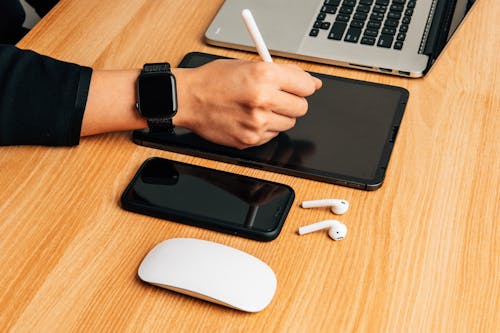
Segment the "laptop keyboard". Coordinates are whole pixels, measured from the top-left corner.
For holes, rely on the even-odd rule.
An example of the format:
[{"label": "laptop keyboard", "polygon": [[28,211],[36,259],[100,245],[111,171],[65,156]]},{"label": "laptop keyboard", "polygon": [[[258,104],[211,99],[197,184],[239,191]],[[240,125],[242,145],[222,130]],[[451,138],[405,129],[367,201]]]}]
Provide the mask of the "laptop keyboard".
[{"label": "laptop keyboard", "polygon": [[310,37],[318,37],[320,30],[329,30],[328,39],[368,45],[374,45],[384,48],[392,48],[396,50],[401,50],[403,46],[416,2],[416,0],[325,0],[323,5],[309,34]]}]

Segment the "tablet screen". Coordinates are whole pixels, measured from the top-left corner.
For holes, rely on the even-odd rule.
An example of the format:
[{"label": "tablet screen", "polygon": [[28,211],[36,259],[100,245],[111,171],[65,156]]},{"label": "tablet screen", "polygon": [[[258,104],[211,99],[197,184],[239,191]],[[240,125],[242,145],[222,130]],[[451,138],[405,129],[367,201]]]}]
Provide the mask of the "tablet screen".
[{"label": "tablet screen", "polygon": [[[222,160],[227,162],[240,163],[285,173],[338,184],[367,189],[371,186],[380,187],[408,97],[407,91],[402,88],[347,79],[315,73],[310,73],[323,81],[323,87],[308,98],[309,110],[305,116],[298,119],[295,127],[279,135],[274,139],[262,146],[241,150],[234,149],[210,143],[200,138],[195,134],[177,127],[175,136],[150,133],[146,130],[134,132],[134,139],[137,143]],[[213,56],[197,53],[191,53],[183,61],[180,67],[196,67],[213,60]]]}]

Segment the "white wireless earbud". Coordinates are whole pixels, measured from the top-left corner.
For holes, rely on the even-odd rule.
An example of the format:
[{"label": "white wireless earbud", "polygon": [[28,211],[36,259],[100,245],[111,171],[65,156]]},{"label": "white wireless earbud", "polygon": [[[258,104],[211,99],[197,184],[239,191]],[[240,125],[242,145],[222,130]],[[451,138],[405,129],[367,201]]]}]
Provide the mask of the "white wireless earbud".
[{"label": "white wireless earbud", "polygon": [[303,201],[302,203],[302,207],[305,208],[310,208],[330,206],[333,213],[339,215],[346,213],[349,207],[349,202],[345,200],[339,199],[322,199],[324,200],[319,200]]},{"label": "white wireless earbud", "polygon": [[306,226],[300,227],[298,231],[299,234],[302,235],[306,234],[327,228],[329,228],[328,234],[332,239],[337,240],[341,240],[345,238],[347,233],[347,227],[342,223],[336,220],[325,220]]}]

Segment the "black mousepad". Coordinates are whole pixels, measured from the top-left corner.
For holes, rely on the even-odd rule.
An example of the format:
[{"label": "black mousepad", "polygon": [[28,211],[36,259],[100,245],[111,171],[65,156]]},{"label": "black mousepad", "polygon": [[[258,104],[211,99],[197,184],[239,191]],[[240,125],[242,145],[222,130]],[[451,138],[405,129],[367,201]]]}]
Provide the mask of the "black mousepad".
[{"label": "black mousepad", "polygon": [[[309,110],[305,116],[298,119],[294,128],[280,134],[269,142],[261,146],[240,150],[211,143],[184,128],[176,128],[175,134],[149,132],[148,129],[133,131],[133,139],[136,144],[249,166],[310,179],[367,190],[375,190],[382,185],[391,154],[409,95],[408,91],[403,88],[349,79],[316,73],[310,73],[323,81],[323,87],[308,98]],[[179,67],[196,67],[222,57],[208,54],[193,52],[185,56]]]}]

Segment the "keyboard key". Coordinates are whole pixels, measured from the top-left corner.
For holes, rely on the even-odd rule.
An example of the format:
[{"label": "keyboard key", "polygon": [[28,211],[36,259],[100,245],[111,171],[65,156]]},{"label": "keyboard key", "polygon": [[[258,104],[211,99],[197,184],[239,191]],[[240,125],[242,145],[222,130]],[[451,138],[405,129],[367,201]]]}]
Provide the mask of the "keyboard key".
[{"label": "keyboard key", "polygon": [[324,3],[324,5],[328,5],[337,6],[340,4],[341,0],[325,0]]},{"label": "keyboard key", "polygon": [[414,8],[416,5],[416,1],[414,0],[410,1],[409,1],[407,5],[407,8]]},{"label": "keyboard key", "polygon": [[393,27],[383,27],[382,32],[381,30],[382,34],[395,35],[396,33],[396,29]]},{"label": "keyboard key", "polygon": [[367,14],[366,13],[356,12],[353,17],[353,19],[363,21],[365,21],[367,17]]},{"label": "keyboard key", "polygon": [[392,27],[397,27],[399,25],[399,21],[398,20],[390,19],[386,19],[384,23],[385,26]]},{"label": "keyboard key", "polygon": [[364,36],[364,38],[363,36],[360,43],[362,44],[369,45],[374,45],[376,40],[375,39],[374,37],[368,37]]},{"label": "keyboard key", "polygon": [[320,28],[321,29],[326,30],[330,28],[330,24],[332,23],[328,22],[322,22]]},{"label": "keyboard key", "polygon": [[385,13],[387,9],[387,6],[383,5],[378,5],[376,4],[373,8],[373,12],[381,13]]},{"label": "keyboard key", "polygon": [[373,2],[373,0],[360,0],[360,4],[364,5],[368,5],[368,6],[372,4]]},{"label": "keyboard key", "polygon": [[362,28],[364,26],[364,22],[362,21],[355,20],[351,21],[350,25],[351,27]]},{"label": "keyboard key", "polygon": [[404,41],[406,37],[406,34],[404,33],[398,33],[397,38],[396,37],[397,41]]},{"label": "keyboard key", "polygon": [[390,11],[401,12],[403,11],[404,7],[403,5],[397,4],[392,4],[390,7]]},{"label": "keyboard key", "polygon": [[386,48],[390,48],[392,44],[393,40],[393,35],[381,34],[378,41],[377,46]]},{"label": "keyboard key", "polygon": [[348,30],[344,39],[344,41],[355,43],[357,43],[359,39],[359,37],[361,33],[361,29],[359,28],[354,27],[350,27]]},{"label": "keyboard key", "polygon": [[413,12],[413,9],[412,8],[408,8],[405,12],[405,16],[412,16]]},{"label": "keyboard key", "polygon": [[320,28],[322,22],[320,21],[316,21],[313,26],[313,28]]},{"label": "keyboard key", "polygon": [[336,6],[324,5],[321,10],[321,12],[331,14],[335,14],[337,9],[337,7]]},{"label": "keyboard key", "polygon": [[350,16],[343,14],[338,14],[336,18],[336,21],[343,22],[348,22],[350,20]]},{"label": "keyboard key", "polygon": [[404,16],[402,20],[402,23],[405,24],[409,24],[411,21],[411,17],[409,16]]},{"label": "keyboard key", "polygon": [[381,22],[379,21],[369,21],[367,25],[367,27],[372,29],[376,29],[380,28],[381,24]]},{"label": "keyboard key", "polygon": [[378,13],[372,13],[370,17],[370,20],[373,21],[382,21],[384,18],[384,14]]},{"label": "keyboard key", "polygon": [[379,5],[382,5],[387,6],[390,2],[390,0],[376,0],[376,2],[375,3]]},{"label": "keyboard key", "polygon": [[393,3],[402,4],[404,5],[406,2],[406,0],[393,0]]},{"label": "keyboard key", "polygon": [[357,10],[357,12],[362,13],[369,13],[371,7],[368,5],[361,4],[356,8]]},{"label": "keyboard key", "polygon": [[354,7],[356,4],[356,0],[344,0],[343,5],[345,6]]},{"label": "keyboard key", "polygon": [[316,19],[318,21],[322,21],[326,18],[326,14],[325,13],[322,13],[318,14],[318,15]]},{"label": "keyboard key", "polygon": [[408,30],[408,25],[406,24],[402,24],[400,27],[400,32],[407,32]]},{"label": "keyboard key", "polygon": [[372,37],[376,37],[378,34],[378,30],[366,29],[364,32],[364,36]]},{"label": "keyboard key", "polygon": [[403,46],[403,42],[399,41],[396,41],[394,44],[394,49],[399,50],[401,50]]},{"label": "keyboard key", "polygon": [[339,11],[339,13],[346,14],[350,15],[353,11],[353,7],[346,6],[342,6]]},{"label": "keyboard key", "polygon": [[398,19],[398,21],[401,17],[401,12],[392,12],[392,11],[388,13],[387,17],[391,19]]},{"label": "keyboard key", "polygon": [[345,30],[347,26],[347,23],[343,22],[336,21],[333,25],[328,37],[329,39],[340,40],[341,40]]},{"label": "keyboard key", "polygon": [[319,32],[319,29],[314,28],[310,31],[309,36],[314,37],[318,36]]}]

